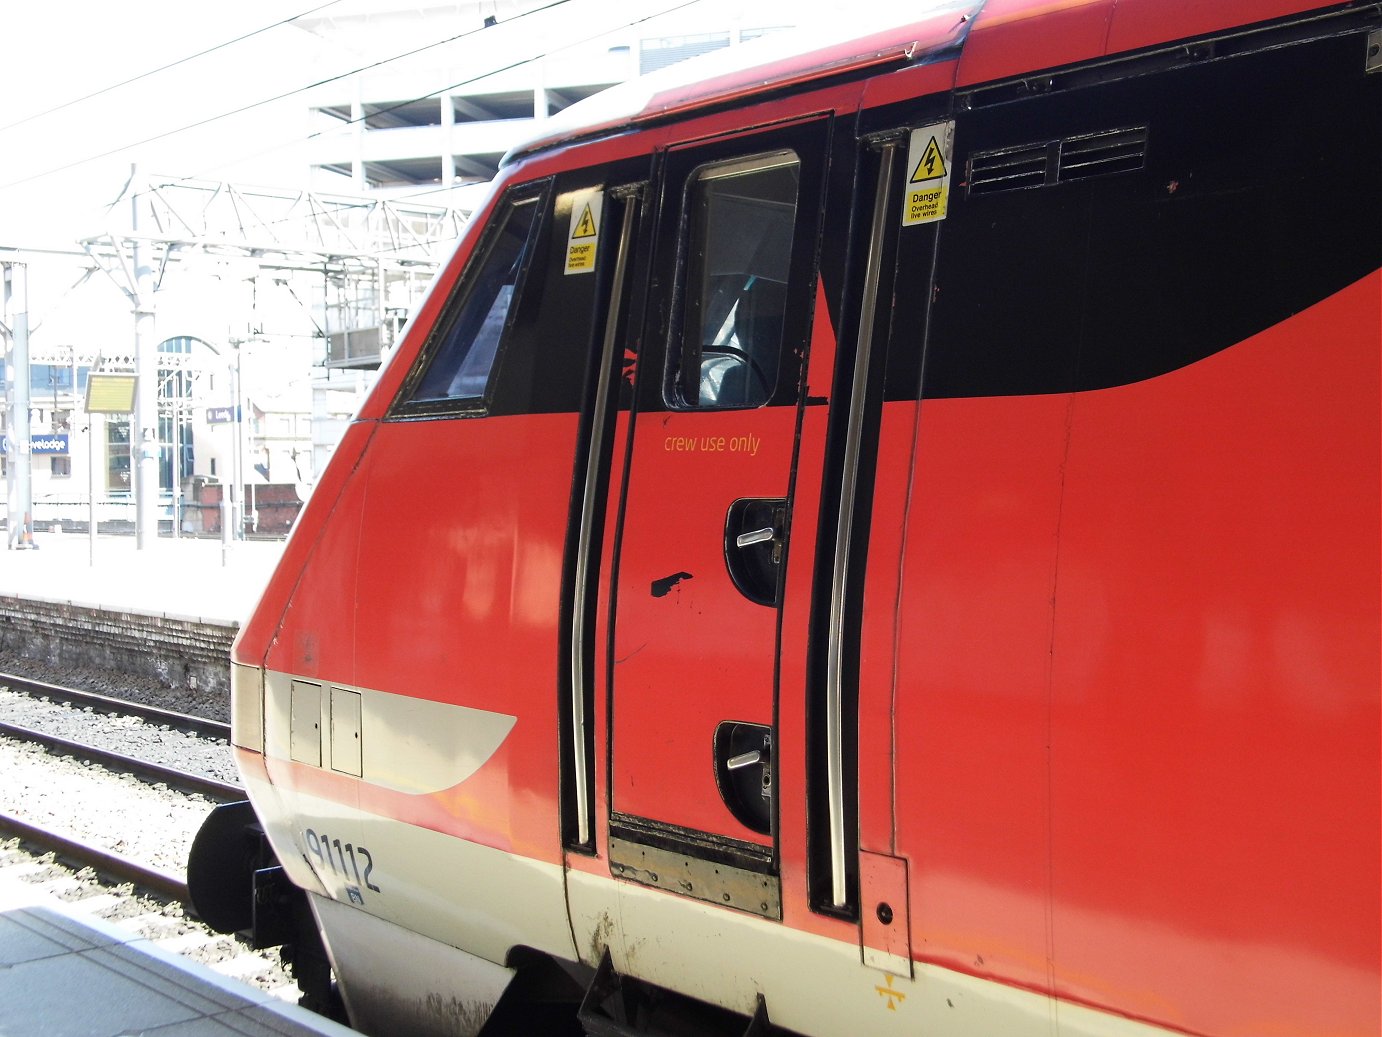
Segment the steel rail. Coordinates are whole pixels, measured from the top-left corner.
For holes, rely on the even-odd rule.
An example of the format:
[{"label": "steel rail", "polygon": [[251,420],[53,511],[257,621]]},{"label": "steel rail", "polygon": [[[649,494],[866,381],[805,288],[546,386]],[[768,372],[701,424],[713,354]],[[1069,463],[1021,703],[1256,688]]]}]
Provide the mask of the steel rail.
[{"label": "steel rail", "polygon": [[0,686],[33,697],[42,696],[71,705],[86,706],[98,712],[132,716],[203,736],[228,741],[230,733],[230,724],[103,695],[57,685],[13,674],[0,673]]},{"label": "steel rail", "polygon": [[180,877],[139,863],[114,852],[86,843],[64,834],[38,827],[11,815],[0,813],[0,831],[41,846],[119,879],[132,882],[138,887],[165,896],[186,906],[190,905],[186,882]]},{"label": "steel rail", "polygon": [[85,743],[78,742],[12,723],[0,722],[0,734],[41,745],[68,754],[85,758],[117,770],[158,781],[183,791],[198,793],[214,799],[231,802],[247,798],[241,786],[140,759]]}]

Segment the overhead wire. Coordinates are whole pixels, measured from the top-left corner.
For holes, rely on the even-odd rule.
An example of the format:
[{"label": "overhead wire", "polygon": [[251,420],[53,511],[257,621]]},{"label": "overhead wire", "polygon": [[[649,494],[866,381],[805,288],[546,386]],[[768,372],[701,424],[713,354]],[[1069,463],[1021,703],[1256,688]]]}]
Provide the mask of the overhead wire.
[{"label": "overhead wire", "polygon": [[160,140],[262,107],[343,79],[411,57],[484,31],[496,24],[508,25],[527,17],[562,6],[572,0],[551,0],[551,2],[516,15],[502,23],[487,23],[473,29],[396,54],[279,94],[136,141],[131,142],[0,185],[2,191],[76,168],[91,162]]},{"label": "overhead wire", "polygon": [[[455,89],[563,51],[579,47],[624,28],[631,27],[702,2],[702,0],[681,0],[681,1],[627,22],[605,27],[598,31],[547,50],[534,53],[503,66],[489,69],[414,98],[383,107],[357,118],[342,121],[342,126],[346,126],[385,114],[408,105],[439,96]],[[482,27],[436,43],[417,48],[403,54],[364,66],[360,69],[321,82],[329,82],[425,51],[439,45],[482,31]],[[449,236],[445,238],[426,239],[380,249],[370,254],[382,256],[432,244],[439,244],[455,239]],[[246,157],[253,158],[320,137],[329,132],[338,132],[339,128],[334,127],[329,131],[318,131],[303,137],[299,136]],[[164,179],[143,189],[139,194],[151,194],[163,187],[198,179],[206,173],[202,171],[185,177],[172,177]],[[441,185],[394,199],[401,202],[411,201],[429,195],[449,192],[459,185]],[[539,13],[570,1],[556,0],[551,3],[516,16],[499,25],[509,24],[527,15]],[[264,222],[263,227],[267,229],[274,226],[288,224],[296,221],[296,217],[285,217]],[[204,120],[194,125],[200,125],[270,102],[266,101]],[[313,88],[309,86],[280,96],[287,96]],[[104,156],[95,156],[73,164],[78,165]],[[133,196],[123,194],[119,201],[129,201]],[[442,208],[454,208],[443,203]],[[181,131],[170,131],[166,136]],[[126,149],[138,145],[125,145]],[[13,185],[3,185],[0,190]]]},{"label": "overhead wire", "polygon": [[342,2],[342,0],[330,0],[324,3],[210,47],[109,85],[0,126],[1,133],[90,100],[153,76],[235,45],[262,34],[284,26]]},{"label": "overhead wire", "polygon": [[[456,89],[563,51],[576,48],[623,28],[631,27],[702,2],[702,0],[680,0],[680,2],[618,25],[609,27],[551,49],[532,54],[501,67],[490,68],[460,81],[436,89],[425,94],[384,107],[357,118],[342,121],[340,126],[327,131],[318,131],[283,142],[241,158],[257,158],[281,149],[310,141],[343,128],[446,93]],[[171,177],[152,184],[140,193],[151,193],[162,187],[199,179],[206,174],[206,170],[183,177]],[[429,195],[449,192],[459,185],[441,185],[388,200],[409,201]],[[393,246],[376,251],[371,255],[384,255],[425,244],[441,243],[449,239],[430,239],[405,246]],[[262,223],[265,229],[293,222],[293,218],[282,218]],[[134,196],[122,194],[121,201],[127,201]]]}]

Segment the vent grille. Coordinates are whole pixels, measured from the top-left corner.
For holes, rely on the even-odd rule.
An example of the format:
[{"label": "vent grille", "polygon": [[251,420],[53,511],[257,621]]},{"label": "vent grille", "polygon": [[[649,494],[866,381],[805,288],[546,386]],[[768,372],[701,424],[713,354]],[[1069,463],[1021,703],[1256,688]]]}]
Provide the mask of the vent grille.
[{"label": "vent grille", "polygon": [[1033,188],[1140,170],[1145,166],[1149,134],[1148,127],[1133,127],[1071,137],[1065,139],[978,152],[971,154],[968,165],[968,195],[985,195]]},{"label": "vent grille", "polygon": [[1048,144],[1037,144],[978,153],[971,156],[968,180],[970,195],[995,193],[1043,186],[1047,180],[1047,173],[1054,147]]},{"label": "vent grille", "polygon": [[1141,170],[1145,164],[1148,134],[1146,126],[1112,131],[1071,138],[1061,142],[1058,175],[1058,182],[1074,181],[1092,177]]}]

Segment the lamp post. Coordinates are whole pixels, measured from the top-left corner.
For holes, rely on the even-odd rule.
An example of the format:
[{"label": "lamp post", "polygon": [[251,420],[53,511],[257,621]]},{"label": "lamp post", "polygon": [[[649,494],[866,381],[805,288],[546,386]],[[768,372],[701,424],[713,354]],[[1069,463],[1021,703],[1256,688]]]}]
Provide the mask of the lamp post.
[{"label": "lamp post", "polygon": [[224,354],[208,341],[197,340],[217,357],[218,361],[224,361],[231,386],[231,401],[229,419],[226,423],[231,427],[230,472],[224,483],[220,504],[222,550],[222,567],[229,564],[236,513],[235,502],[238,497],[236,486],[239,477],[239,463],[241,427],[240,351],[242,340],[228,337],[228,344],[234,356]]},{"label": "lamp post", "polygon": [[96,503],[98,481],[97,470],[96,431],[98,427],[104,429],[104,416],[108,414],[129,415],[134,414],[138,379],[136,375],[128,373],[98,373],[93,369],[88,376],[85,406],[88,417],[89,451],[90,455],[89,498],[89,529],[90,561],[94,566],[98,523]]},{"label": "lamp post", "polygon": [[104,416],[99,413],[88,412],[89,497],[88,508],[88,516],[89,564],[94,567],[96,559],[96,549],[98,533],[97,501],[98,481],[97,429],[101,429],[101,438],[104,438]]},{"label": "lamp post", "polygon": [[6,314],[13,310],[7,343],[6,358],[7,381],[5,388],[9,417],[9,428],[6,434],[8,511],[7,518],[8,548],[21,549],[33,546],[30,527],[32,504],[30,421],[30,373],[29,358],[26,266],[21,263],[5,263],[4,268],[4,301]]},{"label": "lamp post", "polygon": [[131,446],[131,476],[136,508],[136,548],[141,551],[156,544],[158,533],[158,511],[159,493],[157,415],[157,353],[153,330],[154,319],[153,304],[154,283],[153,258],[146,244],[139,239],[142,210],[148,205],[146,183],[137,169],[132,169],[130,204],[132,236],[131,263],[134,285],[134,346],[136,374],[140,376],[130,432]]},{"label": "lamp post", "polygon": [[183,368],[177,366],[160,377],[160,383],[167,406],[170,428],[169,442],[170,462],[171,537],[175,540],[180,539],[180,518],[182,501],[181,420],[185,373]]}]

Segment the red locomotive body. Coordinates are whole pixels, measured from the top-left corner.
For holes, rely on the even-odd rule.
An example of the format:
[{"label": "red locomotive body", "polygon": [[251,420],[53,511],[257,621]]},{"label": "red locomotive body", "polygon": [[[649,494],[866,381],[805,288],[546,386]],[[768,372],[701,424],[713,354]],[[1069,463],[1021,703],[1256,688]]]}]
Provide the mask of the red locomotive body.
[{"label": "red locomotive body", "polygon": [[305,893],[354,1024],[370,1032],[478,1033],[496,1000],[515,1001],[547,963],[591,979],[579,1025],[600,1033],[643,1032],[605,999],[616,988],[693,1027],[710,1006],[802,1034],[1375,1035],[1379,1027],[1379,829],[1382,770],[1382,7],[1280,0],[958,0],[916,21],[685,81],[632,83],[511,157],[313,494],[234,655],[236,753],[258,818],[286,878]]}]

